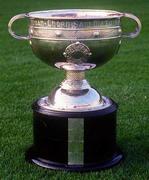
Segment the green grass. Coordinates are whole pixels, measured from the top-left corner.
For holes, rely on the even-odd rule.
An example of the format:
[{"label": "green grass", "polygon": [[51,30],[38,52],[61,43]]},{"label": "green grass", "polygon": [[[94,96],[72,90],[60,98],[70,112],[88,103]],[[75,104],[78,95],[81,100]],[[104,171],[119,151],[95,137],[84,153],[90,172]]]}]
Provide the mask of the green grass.
[{"label": "green grass", "polygon": [[[106,180],[145,180],[149,179],[149,90],[149,41],[148,37],[149,31],[149,1],[147,0],[96,0],[92,1],[88,0],[84,1],[76,0],[71,1],[61,0],[56,0],[52,1],[48,0],[40,1],[11,0],[11,1],[6,0],[1,2],[0,9],[0,96],[0,179],[5,180],[30,180],[34,179],[41,180],[62,180],[66,179],[71,180],[97,180],[101,179]],[[48,94],[52,88],[62,80],[63,72],[50,68],[35,57],[31,51],[28,41],[18,41],[9,36],[7,29],[7,24],[10,18],[17,14],[36,10],[53,9],[61,9],[63,8],[85,8],[108,9],[112,9],[125,12],[131,12],[140,17],[143,25],[142,31],[139,37],[133,40],[123,41],[118,55],[113,58],[109,63],[98,69],[89,72],[87,76],[90,82],[105,95],[113,98],[119,105],[117,133],[117,140],[126,157],[123,163],[111,169],[99,172],[94,172],[81,174],[77,173],[70,173],[59,171],[50,171],[27,163],[24,159],[24,152],[32,143],[32,116],[31,103],[37,98]],[[26,25],[22,23],[19,28],[18,32],[22,32]]]}]

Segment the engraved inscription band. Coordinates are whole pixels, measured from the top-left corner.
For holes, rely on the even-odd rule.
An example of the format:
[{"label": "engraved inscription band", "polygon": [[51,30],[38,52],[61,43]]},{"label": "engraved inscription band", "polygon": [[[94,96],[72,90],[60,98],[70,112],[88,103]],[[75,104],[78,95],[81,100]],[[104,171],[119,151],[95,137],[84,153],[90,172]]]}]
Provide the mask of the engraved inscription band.
[{"label": "engraved inscription band", "polygon": [[69,28],[74,29],[83,28],[87,28],[91,27],[94,28],[102,26],[104,27],[106,26],[110,27],[108,26],[118,26],[120,21],[119,19],[112,19],[104,20],[106,19],[102,20],[101,19],[99,20],[70,20],[72,21],[68,20],[64,20],[66,21],[60,20],[50,20],[42,19],[44,20],[38,19],[33,19],[35,20],[31,20],[31,24],[34,26],[44,27],[45,25],[45,27],[54,28]]}]

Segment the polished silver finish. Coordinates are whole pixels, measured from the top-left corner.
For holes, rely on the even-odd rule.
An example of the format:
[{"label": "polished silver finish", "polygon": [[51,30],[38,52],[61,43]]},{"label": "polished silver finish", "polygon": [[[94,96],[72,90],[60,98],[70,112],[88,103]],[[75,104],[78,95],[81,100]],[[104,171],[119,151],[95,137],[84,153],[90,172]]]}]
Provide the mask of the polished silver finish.
[{"label": "polished silver finish", "polygon": [[[89,99],[87,103],[87,99],[88,97],[84,98],[86,97],[81,98],[83,97],[78,98],[80,97],[76,96],[68,96],[64,97],[67,98],[64,100],[63,92],[62,95],[63,96],[62,99],[59,95],[59,100],[57,95],[57,101],[55,106],[55,104],[53,105],[50,103],[49,102],[48,96],[41,98],[38,103],[40,107],[42,107],[47,110],[63,111],[70,112],[82,112],[98,110],[107,108],[108,107],[112,104],[111,100],[108,98],[103,96],[101,97],[100,98],[102,100],[102,104],[99,100],[99,94],[94,90],[94,91],[96,94],[96,96],[91,98],[95,98],[93,100]],[[90,93],[90,95],[91,95],[93,96],[94,95]],[[84,100],[85,100],[85,102],[81,102]],[[93,103],[95,104],[90,104]],[[60,90],[59,91],[60,93]],[[95,99],[96,98],[98,99]]]},{"label": "polished silver finish", "polygon": [[[134,38],[138,35],[141,29],[141,24],[138,18],[131,14],[108,10],[72,9],[66,10],[57,10],[39,11],[22,14],[17,15],[12,18],[9,22],[8,27],[9,32],[14,38],[22,40],[26,39],[30,41],[30,44],[35,55],[37,56],[48,64],[53,66],[58,62],[63,62],[68,59],[63,56],[63,52],[65,51],[66,47],[76,42],[80,42],[87,46],[90,50],[92,54],[86,61],[88,63],[92,63],[97,65],[95,66],[99,66],[111,59],[114,55],[118,51],[121,38],[126,37]],[[13,22],[21,18],[25,18],[29,19],[29,34],[26,36],[16,35],[12,28]],[[130,33],[124,34],[121,28],[121,18],[125,17],[130,18],[135,21],[137,25],[135,31]]]},{"label": "polished silver finish", "polygon": [[75,64],[73,63],[59,62],[60,63],[56,63],[55,66],[60,69],[63,69],[67,71],[83,71],[95,68],[97,66],[95,64],[87,63]]},{"label": "polished silver finish", "polygon": [[[10,34],[15,38],[21,40],[29,40],[33,53],[43,61],[53,67],[57,67],[66,71],[66,77],[60,85],[51,92],[49,96],[41,99],[39,103],[43,107],[48,110],[65,111],[75,112],[82,111],[89,111],[103,109],[111,105],[111,101],[106,98],[101,96],[94,88],[93,89],[85,78],[85,71],[101,66],[108,61],[118,52],[122,38],[128,37],[130,38],[134,38],[139,35],[141,28],[140,20],[135,16],[131,14],[108,10],[101,10],[70,9],[66,10],[57,10],[39,11],[16,15],[9,21],[8,28]],[[29,19],[28,35],[26,36],[17,35],[12,29],[12,25],[16,19],[26,18]],[[124,17],[132,19],[136,22],[136,27],[134,32],[124,33],[121,27],[121,18]]]}]

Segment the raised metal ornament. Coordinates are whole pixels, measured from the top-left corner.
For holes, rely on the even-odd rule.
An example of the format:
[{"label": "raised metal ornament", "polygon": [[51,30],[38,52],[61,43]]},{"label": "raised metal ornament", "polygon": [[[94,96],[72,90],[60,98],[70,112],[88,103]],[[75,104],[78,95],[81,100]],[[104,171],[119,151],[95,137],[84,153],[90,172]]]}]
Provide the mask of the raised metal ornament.
[{"label": "raised metal ornament", "polygon": [[71,62],[71,60],[75,61],[76,59],[77,63],[76,61],[77,65],[80,58],[80,60],[83,58],[85,62],[87,59],[91,54],[90,50],[87,46],[82,43],[78,42],[75,43],[71,44],[67,47],[66,48],[64,53],[63,54],[67,59],[69,63],[69,59]]}]

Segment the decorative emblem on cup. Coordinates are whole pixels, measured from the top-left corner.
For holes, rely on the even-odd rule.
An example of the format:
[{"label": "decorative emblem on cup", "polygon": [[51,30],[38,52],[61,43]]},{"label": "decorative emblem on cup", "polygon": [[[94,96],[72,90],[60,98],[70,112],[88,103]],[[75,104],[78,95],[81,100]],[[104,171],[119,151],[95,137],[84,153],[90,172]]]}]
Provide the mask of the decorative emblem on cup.
[{"label": "decorative emblem on cup", "polygon": [[92,53],[91,53],[89,48],[84,44],[79,42],[75,42],[77,43],[70,44],[70,45],[66,47],[65,52],[63,54],[67,60],[68,62],[72,62],[77,64],[82,63],[87,61],[88,57],[92,55]]}]

